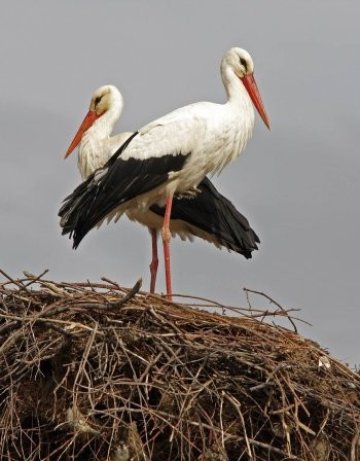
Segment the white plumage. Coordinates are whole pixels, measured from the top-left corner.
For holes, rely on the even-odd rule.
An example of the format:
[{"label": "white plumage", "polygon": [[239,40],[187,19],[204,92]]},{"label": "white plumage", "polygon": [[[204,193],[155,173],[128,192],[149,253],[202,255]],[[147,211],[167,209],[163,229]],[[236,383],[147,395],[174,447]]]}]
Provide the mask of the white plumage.
[{"label": "white plumage", "polygon": [[[253,62],[248,52],[240,48],[231,48],[224,56],[221,63],[221,74],[227,95],[227,102],[223,104],[204,102],[192,104],[178,109],[144,126],[120,148],[105,166],[94,174],[69,197],[60,211],[64,232],[74,234],[75,247],[87,232],[105,218],[118,217],[126,211],[134,216],[139,212],[147,210],[152,204],[167,205],[162,233],[163,237],[167,278],[167,293],[171,299],[171,286],[168,245],[170,236],[169,225],[173,194],[193,193],[206,174],[220,171],[238,156],[246,145],[252,133],[254,122],[253,102],[264,122],[269,128],[269,122],[253,76]],[[95,101],[93,112],[93,129],[103,133],[110,133],[112,128],[109,117],[102,117],[101,100]],[[84,173],[88,171],[97,155],[96,142],[84,139],[84,151],[91,152],[91,161],[80,161]],[[108,156],[116,149],[116,145],[109,143]]]},{"label": "white plumage", "polygon": [[[177,235],[183,240],[187,239],[191,240],[196,236],[214,244],[219,248],[223,247],[237,252],[249,258],[259,242],[257,235],[250,227],[245,217],[223,196],[218,192],[207,178],[199,186],[200,193],[190,198],[183,198],[175,197],[170,222],[170,230],[173,237]],[[129,132],[121,133],[111,137],[113,127],[120,116],[123,108],[123,98],[118,89],[112,85],[106,85],[97,89],[92,96],[89,112],[94,112],[96,105],[101,107],[101,123],[93,124],[87,127],[87,121],[80,132],[81,139],[77,133],[73,144],[79,142],[78,155],[78,166],[81,176],[85,179],[96,170],[102,167],[110,157],[133,133]],[[157,234],[163,223],[163,209],[153,208],[143,211],[134,208],[126,212],[129,218],[148,227],[152,237],[152,260],[150,266],[151,277],[150,292],[155,291],[158,262],[157,251]],[[105,174],[102,168],[95,175],[97,182]],[[90,117],[90,124],[93,116],[91,115],[84,118]]]}]

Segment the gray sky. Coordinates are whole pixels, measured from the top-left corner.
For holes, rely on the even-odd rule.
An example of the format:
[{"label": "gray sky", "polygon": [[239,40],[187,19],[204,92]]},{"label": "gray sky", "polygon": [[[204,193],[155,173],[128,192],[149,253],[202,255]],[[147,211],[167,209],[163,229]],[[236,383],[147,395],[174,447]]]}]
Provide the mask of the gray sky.
[{"label": "gray sky", "polygon": [[[284,306],[301,308],[300,317],[312,323],[313,327],[301,327],[301,332],[319,342],[339,358],[354,365],[360,363],[359,342],[359,231],[360,161],[358,143],[360,120],[360,35],[359,30],[360,4],[357,0],[273,1],[145,0],[85,0],[69,1],[41,0],[27,1],[1,0],[0,33],[1,72],[0,77],[0,127],[1,161],[0,203],[1,214],[0,241],[1,249],[0,266],[14,276],[20,276],[23,269],[38,273],[47,267],[55,280],[97,280],[104,275],[130,286],[142,275],[146,290],[149,284],[150,238],[145,228],[124,220],[89,234],[76,252],[71,249],[71,242],[60,234],[57,217],[60,202],[80,182],[75,154],[65,162],[63,156],[87,109],[92,92],[100,85],[110,83],[117,85],[125,97],[125,111],[117,131],[134,130],[150,120],[187,103],[205,100],[222,102],[225,96],[219,73],[220,58],[229,47],[238,45],[249,50],[254,59],[258,84],[273,125],[270,133],[257,117],[254,135],[245,152],[215,180],[216,184],[248,218],[262,240],[260,249],[251,262],[200,241],[190,244],[175,240],[172,245],[174,287],[176,292],[198,295],[237,305],[245,305],[243,287],[264,291]],[[163,270],[159,272],[158,289],[164,290]],[[254,305],[268,307],[264,299],[255,298]]]}]

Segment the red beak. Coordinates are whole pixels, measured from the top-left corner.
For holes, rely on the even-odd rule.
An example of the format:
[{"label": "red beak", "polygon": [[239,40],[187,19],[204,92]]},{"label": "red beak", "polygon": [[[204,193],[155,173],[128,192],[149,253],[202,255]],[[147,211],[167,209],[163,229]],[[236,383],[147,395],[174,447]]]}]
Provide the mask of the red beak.
[{"label": "red beak", "polygon": [[84,133],[92,126],[95,121],[99,116],[95,111],[90,110],[85,117],[78,130],[67,151],[66,150],[65,158],[67,158],[79,144]]},{"label": "red beak", "polygon": [[260,116],[269,130],[270,128],[270,122],[268,117],[263,103],[253,74],[248,74],[241,78],[242,81],[250,97]]}]

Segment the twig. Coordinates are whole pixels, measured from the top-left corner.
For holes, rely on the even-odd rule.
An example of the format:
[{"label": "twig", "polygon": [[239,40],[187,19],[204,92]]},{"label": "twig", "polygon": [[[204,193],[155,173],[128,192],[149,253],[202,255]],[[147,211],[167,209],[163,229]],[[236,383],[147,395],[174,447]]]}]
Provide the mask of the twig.
[{"label": "twig", "polygon": [[250,446],[250,441],[247,435],[246,425],[243,414],[241,410],[241,403],[233,396],[228,395],[227,393],[223,391],[223,394],[226,398],[234,407],[240,418],[241,423],[243,428],[243,432],[246,444],[248,455],[251,460],[255,459]]},{"label": "twig", "polygon": [[0,336],[7,334],[12,331],[20,327],[21,327],[22,323],[19,319],[18,321],[10,322],[1,326],[0,329]]},{"label": "twig", "polygon": [[102,305],[98,303],[88,303],[87,302],[86,307],[91,309],[108,310],[118,309],[120,308],[135,296],[139,291],[141,287],[142,283],[142,279],[139,279],[133,287],[123,298],[118,301],[110,302],[106,302],[106,304]]},{"label": "twig", "polygon": [[277,302],[272,298],[263,292],[258,291],[249,289],[247,288],[243,288],[243,290],[247,293],[251,293],[259,295],[264,297],[272,303],[276,305],[285,315],[289,321],[292,325],[295,333],[298,333],[297,327],[291,317],[292,316],[289,316],[286,310]]},{"label": "twig", "polygon": [[250,390],[251,391],[253,392],[261,389],[268,386],[273,386],[276,384],[269,381],[276,375],[278,371],[282,369],[291,368],[288,364],[284,363],[279,363],[272,371],[268,376],[264,383],[251,387]]},{"label": "twig", "polygon": [[14,279],[5,272],[0,268],[0,273],[6,278],[13,284],[19,287],[21,290],[25,288],[26,289],[22,283],[18,280],[16,280]]},{"label": "twig", "polygon": [[66,338],[71,339],[73,338],[73,334],[70,332],[54,324],[50,321],[44,321],[40,319],[40,322],[42,322],[42,324],[48,328],[53,330],[61,334],[66,337]]},{"label": "twig", "polygon": [[49,272],[48,268],[47,270],[46,268],[40,275],[36,276],[33,274],[27,271],[23,271],[24,275],[29,279],[30,279],[30,282],[23,286],[27,287],[35,283],[41,279],[45,274]]}]

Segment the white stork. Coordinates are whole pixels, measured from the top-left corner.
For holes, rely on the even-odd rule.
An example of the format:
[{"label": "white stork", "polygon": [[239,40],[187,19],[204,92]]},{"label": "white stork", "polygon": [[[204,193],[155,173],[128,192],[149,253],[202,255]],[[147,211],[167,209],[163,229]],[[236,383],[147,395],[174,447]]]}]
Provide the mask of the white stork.
[{"label": "white stork", "polygon": [[[167,297],[172,300],[169,241],[171,236],[170,227],[170,218],[174,194],[197,194],[197,187],[207,173],[220,172],[227,164],[235,159],[245,147],[253,131],[254,119],[253,103],[268,128],[269,121],[253,75],[254,67],[252,59],[248,52],[240,48],[230,48],[221,61],[221,76],[228,96],[226,104],[218,104],[206,102],[195,103],[178,109],[146,125],[127,139],[123,145],[113,154],[105,165],[93,173],[68,197],[59,212],[64,233],[72,234],[75,248],[87,232],[106,218],[119,217],[125,212],[129,212],[135,216],[155,204],[166,207],[162,228],[162,236],[164,251]],[[100,119],[103,112],[100,108],[93,116],[96,120],[94,126]]]},{"label": "white stork", "polygon": [[[173,202],[172,212],[170,220],[170,231],[173,236],[178,235],[184,240],[195,236],[213,243],[219,248],[223,247],[241,254],[247,258],[251,258],[252,251],[256,249],[260,240],[249,224],[246,218],[234,207],[232,203],[217,191],[208,178],[204,178],[198,187],[199,193],[192,197],[185,196],[181,197],[175,196]],[[126,132],[110,137],[114,126],[122,113],[123,105],[123,98],[118,89],[112,85],[106,85],[97,89],[92,96],[88,112],[66,153],[65,158],[69,156],[78,145],[78,166],[81,176],[84,180],[97,169],[102,167],[110,157],[133,133]],[[157,235],[162,226],[165,209],[154,204],[146,211],[133,214],[128,212],[129,217],[148,227],[152,237],[152,260],[150,266],[151,281],[150,286],[150,292],[154,294],[158,264]],[[96,111],[100,111],[102,115],[96,118]]]}]

